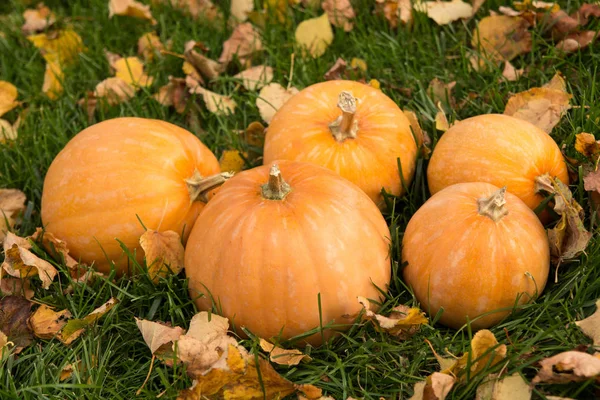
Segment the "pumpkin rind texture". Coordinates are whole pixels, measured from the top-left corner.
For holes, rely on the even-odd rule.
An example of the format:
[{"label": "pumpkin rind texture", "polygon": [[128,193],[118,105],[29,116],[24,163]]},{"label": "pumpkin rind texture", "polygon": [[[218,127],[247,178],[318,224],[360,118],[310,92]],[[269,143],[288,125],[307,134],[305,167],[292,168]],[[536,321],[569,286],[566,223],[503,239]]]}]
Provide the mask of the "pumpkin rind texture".
[{"label": "pumpkin rind texture", "polygon": [[430,192],[434,194],[446,187],[457,183],[472,182],[487,182],[499,187],[507,186],[507,190],[521,199],[532,209],[536,208],[545,197],[535,192],[535,179],[547,173],[553,177],[557,177],[565,184],[569,183],[568,171],[559,147],[547,133],[530,123],[510,116],[495,114],[489,114],[472,117],[458,122],[442,135],[435,147],[428,166],[427,175]]},{"label": "pumpkin rind texture", "polygon": [[[361,309],[357,295],[378,299],[379,293],[374,285],[386,291],[390,280],[389,229],[377,206],[355,185],[324,168],[308,163],[278,161],[282,177],[292,190],[281,200],[264,199],[261,187],[269,181],[269,165],[241,172],[226,182],[203,210],[188,240],[185,255],[185,271],[189,280],[190,294],[201,310],[210,310],[212,297],[220,314],[229,318],[237,329],[243,326],[263,338],[278,336],[289,338],[319,327],[319,293],[323,324],[352,324]],[[321,343],[321,334],[316,334],[305,340],[314,344]],[[323,337],[329,338],[334,332],[326,330]]]},{"label": "pumpkin rind texture", "polygon": [[[487,328],[497,323],[510,313],[514,305],[527,303],[543,292],[549,272],[550,258],[547,235],[535,213],[517,197],[506,191],[504,196],[507,213],[496,222],[489,217],[479,213],[478,200],[490,196],[500,189],[488,183],[464,183],[450,186],[433,195],[414,215],[408,223],[403,240],[402,260],[407,263],[403,271],[404,280],[413,290],[423,309],[433,317],[443,307],[444,311],[440,320],[442,324],[458,329],[470,320],[474,329]],[[477,318],[486,312],[491,314]]]},{"label": "pumpkin rind texture", "polygon": [[139,221],[138,216],[147,228],[159,231],[172,230],[187,237],[204,203],[192,202],[184,179],[192,177],[196,168],[202,176],[216,175],[220,171],[217,159],[207,147],[191,133],[170,123],[157,120],[127,117],[107,120],[88,127],[70,140],[53,161],[45,178],[42,199],[42,221],[46,229],[67,242],[72,256],[83,263],[94,264],[97,269],[103,272],[109,272],[111,267],[109,260],[115,263],[118,274],[131,273],[128,259],[117,240],[121,241],[132,251],[136,252],[138,262],[143,261],[143,251],[139,246],[139,238],[145,231]]},{"label": "pumpkin rind texture", "polygon": [[[401,182],[397,158],[401,161],[402,174],[408,186],[414,175],[417,152],[417,145],[408,120],[398,106],[392,100],[379,90],[359,82],[340,80],[334,80],[315,84],[304,89],[287,101],[282,108],[277,111],[268,128],[264,148],[264,164],[268,165],[279,159],[291,160],[314,163],[332,170],[360,187],[378,206],[383,206],[381,188],[395,195],[401,195],[404,191]],[[356,137],[339,141],[335,139],[329,125],[343,114],[338,105],[338,97],[343,90],[350,93],[358,100],[353,120],[357,125]]]}]

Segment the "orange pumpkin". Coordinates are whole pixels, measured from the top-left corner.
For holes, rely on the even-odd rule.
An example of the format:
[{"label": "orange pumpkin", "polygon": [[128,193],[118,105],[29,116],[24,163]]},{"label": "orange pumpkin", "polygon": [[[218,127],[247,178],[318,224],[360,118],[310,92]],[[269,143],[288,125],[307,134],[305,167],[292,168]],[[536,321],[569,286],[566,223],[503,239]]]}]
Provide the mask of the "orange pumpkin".
[{"label": "orange pumpkin", "polygon": [[399,158],[405,183],[409,185],[414,174],[417,151],[417,145],[410,128],[410,124],[400,108],[388,97],[379,90],[367,85],[353,81],[336,80],[316,84],[304,89],[286,102],[273,118],[266,134],[264,150],[265,166],[279,159],[309,162],[326,167],[359,186],[374,201],[382,207],[381,188],[395,195],[401,195],[404,191],[401,182],[397,159]]},{"label": "orange pumpkin", "polygon": [[[181,234],[186,239],[204,203],[196,200],[201,193],[223,182],[217,160],[210,150],[191,133],[167,122],[138,118],[116,118],[90,126],[74,137],[54,159],[46,175],[43,188],[41,216],[46,229],[67,242],[72,256],[84,263],[95,263],[95,267],[102,272],[109,272],[113,261],[119,274],[128,273],[129,261],[117,240],[121,241],[132,251],[136,251],[138,261],[143,261],[143,252],[139,246],[139,238],[145,232],[137,216],[148,229],[164,231],[171,230]],[[213,176],[204,180],[199,178]]]},{"label": "orange pumpkin", "polygon": [[508,315],[515,304],[524,304],[541,294],[545,286],[549,270],[550,257],[547,235],[541,223],[533,211],[517,197],[488,183],[463,183],[450,186],[433,195],[414,215],[408,223],[403,240],[402,258],[407,264],[403,271],[405,281],[413,290],[416,297],[431,316],[435,316],[440,309],[444,309],[440,323],[458,329],[470,319],[474,329],[490,327]]},{"label": "orange pumpkin", "polygon": [[[361,308],[356,296],[380,298],[375,285],[385,291],[392,275],[388,256],[390,231],[378,208],[357,186],[326,169],[309,163],[282,161],[278,165],[264,166],[241,172],[226,182],[206,206],[193,229],[185,250],[185,268],[191,295],[201,310],[209,310],[214,302],[220,314],[230,318],[235,327],[246,327],[255,334],[265,338],[280,336],[290,338],[320,326],[320,311],[323,325],[333,322],[337,325],[351,324]],[[320,344],[321,334],[316,334],[307,339],[311,343]],[[326,338],[334,334],[330,329],[323,334]]]},{"label": "orange pumpkin", "polygon": [[544,198],[536,190],[536,178],[545,174],[557,177],[565,184],[569,183],[568,171],[564,159],[558,146],[548,134],[529,122],[509,116],[496,114],[477,116],[458,122],[445,132],[435,147],[429,163],[427,174],[430,192],[434,194],[446,187],[457,183],[470,182],[487,182],[497,186],[506,186],[508,191],[516,195],[532,209],[536,208]]}]

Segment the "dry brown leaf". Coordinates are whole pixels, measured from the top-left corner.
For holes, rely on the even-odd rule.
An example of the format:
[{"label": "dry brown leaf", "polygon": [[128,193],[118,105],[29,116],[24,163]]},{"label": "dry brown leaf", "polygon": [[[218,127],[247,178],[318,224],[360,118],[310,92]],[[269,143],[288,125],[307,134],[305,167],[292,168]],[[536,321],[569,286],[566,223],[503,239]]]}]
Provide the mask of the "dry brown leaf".
[{"label": "dry brown leaf", "polygon": [[177,112],[181,114],[185,111],[188,100],[190,96],[186,84],[185,79],[169,77],[169,83],[159,89],[159,92],[153,95],[153,98],[161,104],[165,106],[173,106]]},{"label": "dry brown leaf", "polygon": [[289,365],[287,366],[297,365],[303,361],[310,361],[311,357],[302,353],[302,352],[296,349],[284,349],[273,344],[261,338],[260,339],[260,346],[264,352],[269,353],[269,357],[271,361],[277,364],[282,365]]},{"label": "dry brown leaf", "polygon": [[153,81],[153,78],[148,76],[144,73],[144,66],[141,60],[137,56],[117,59],[112,66],[115,70],[115,76],[121,79],[133,87],[147,87],[151,85]]},{"label": "dry brown leaf", "polygon": [[7,296],[12,295],[25,297],[27,299],[31,299],[34,297],[34,293],[30,286],[30,279],[23,279],[4,276],[0,280],[0,292],[3,296]]},{"label": "dry brown leaf", "polygon": [[280,108],[293,96],[299,92],[294,86],[286,89],[277,83],[270,83],[270,84],[262,88],[256,101],[256,105],[263,120],[268,124],[272,119],[276,112]]},{"label": "dry brown leaf", "polygon": [[439,25],[445,25],[462,18],[468,18],[472,17],[474,13],[472,5],[464,2],[461,0],[453,0],[449,1],[430,1],[418,2],[414,4],[414,10],[420,12],[427,14],[427,16],[435,21]]},{"label": "dry brown leaf", "polygon": [[559,11],[552,12],[548,15],[544,14],[543,17],[547,20],[544,25],[550,28],[553,39],[559,39],[579,29],[579,23],[578,19],[570,16],[563,10],[557,10]]},{"label": "dry brown leaf", "polygon": [[432,100],[436,104],[441,101],[443,103],[448,105],[453,108],[456,105],[456,101],[452,95],[452,91],[456,84],[456,80],[449,83],[445,83],[436,77],[429,84],[427,91],[427,93]]},{"label": "dry brown leaf", "polygon": [[75,363],[68,364],[62,369],[59,377],[59,381],[63,381],[69,379],[76,370],[79,375],[86,373],[89,369],[97,367],[97,357],[92,354],[90,358],[91,358],[91,365],[88,365],[81,360],[80,360]]},{"label": "dry brown leaf", "polygon": [[27,35],[36,32],[41,31],[47,28],[52,25],[56,22],[56,18],[53,12],[47,7],[43,3],[39,3],[35,9],[27,9],[23,14],[25,22],[21,29],[23,33]]},{"label": "dry brown leaf", "polygon": [[242,80],[242,84],[247,90],[251,91],[255,91],[270,83],[273,79],[273,70],[270,66],[259,65],[245,70],[235,75],[233,77]]},{"label": "dry brown leaf", "polygon": [[436,129],[443,132],[447,131],[450,127],[451,126],[449,123],[442,105],[440,101],[438,101],[437,104],[438,111],[436,114],[435,119],[435,123]]},{"label": "dry brown leaf", "polygon": [[32,303],[23,297],[17,296],[6,296],[0,300],[0,331],[6,336],[8,341],[13,342],[15,354],[19,352],[33,342],[33,335],[28,324]]},{"label": "dry brown leaf", "polygon": [[389,22],[392,28],[396,28],[398,25],[398,21],[402,22],[406,25],[410,25],[413,20],[413,6],[410,0],[376,0],[376,6],[375,11],[376,13],[384,16]]},{"label": "dry brown leaf", "polygon": [[226,171],[236,173],[242,171],[245,164],[245,158],[247,158],[247,153],[246,155],[237,150],[225,150],[221,155],[219,162],[221,171]]},{"label": "dry brown leaf", "polygon": [[43,304],[29,317],[29,324],[35,336],[42,339],[53,339],[62,329],[66,325],[68,320],[73,317],[69,310],[55,311],[51,308]]},{"label": "dry brown leaf", "polygon": [[58,272],[51,264],[46,261],[41,259],[31,252],[31,243],[26,239],[17,236],[10,232],[6,234],[3,246],[4,249],[5,259],[1,267],[11,276],[19,278],[27,278],[33,276],[38,275],[42,282],[42,288],[48,289]]},{"label": "dry brown leaf", "polygon": [[482,384],[477,389],[475,400],[530,400],[532,395],[532,389],[524,379],[517,373],[512,375],[500,378],[498,374],[490,374]]},{"label": "dry brown leaf", "polygon": [[595,140],[595,136],[589,133],[582,133],[576,134],[575,150],[589,159],[592,163],[597,164],[600,157],[600,142]]},{"label": "dry brown leaf", "polygon": [[19,214],[25,210],[26,195],[18,189],[0,189],[0,244],[2,244],[5,238],[7,230],[14,228],[13,227]]},{"label": "dry brown leaf", "polygon": [[155,3],[163,3],[169,4],[173,7],[191,15],[195,19],[202,19],[211,22],[219,22],[222,18],[222,14],[218,7],[215,6],[212,1],[208,0],[151,0]]},{"label": "dry brown leaf", "polygon": [[149,229],[139,238],[140,245],[144,252],[146,263],[148,270],[148,274],[155,284],[161,277],[165,277],[170,274],[177,275],[182,271],[184,264],[184,248],[180,236],[177,232],[171,231],[158,232]]},{"label": "dry brown leaf", "polygon": [[502,15],[496,16],[488,16],[479,21],[478,25],[473,32],[472,47],[480,50],[483,60],[477,60],[479,69],[485,67],[485,59],[493,63],[498,63],[501,61],[509,61],[521,54],[530,52],[532,44],[531,33],[527,30],[530,25],[528,21],[519,17],[513,17]]},{"label": "dry brown leaf", "polygon": [[596,300],[596,311],[588,317],[583,320],[574,322],[577,324],[584,334],[593,340],[593,346],[600,346],[600,300]]},{"label": "dry brown leaf", "polygon": [[392,335],[404,340],[412,336],[419,331],[420,325],[428,323],[428,321],[423,312],[417,308],[413,308],[403,305],[398,306],[393,309],[388,317],[378,314],[371,309],[371,304],[368,299],[359,296],[358,301],[365,309],[364,318],[373,321],[378,329],[385,331]]},{"label": "dry brown leaf", "polygon": [[138,55],[143,56],[144,60],[149,61],[154,60],[155,56],[160,55],[162,50],[164,50],[164,46],[160,39],[155,32],[148,32],[143,35],[139,38],[137,43],[138,49]]},{"label": "dry brown leaf", "polygon": [[[528,121],[545,131],[550,133],[555,125],[559,122],[562,117],[571,107],[569,103],[572,95],[562,90],[555,88],[555,84],[551,82],[549,86],[538,88],[533,88],[526,91],[515,94],[509,99],[505,108],[504,114]],[[558,74],[554,76],[565,82]]]},{"label": "dry brown leaf", "polygon": [[327,13],[325,13],[318,17],[305,20],[298,25],[295,32],[295,40],[302,49],[313,58],[317,58],[323,55],[333,40],[333,31],[330,24]]},{"label": "dry brown leaf", "polygon": [[243,64],[250,60],[252,56],[255,52],[261,51],[263,47],[262,42],[258,33],[250,23],[244,23],[237,26],[234,30],[230,38],[225,41],[223,45],[223,51],[218,61],[221,63],[226,65],[233,60],[234,56],[237,56],[241,63]]},{"label": "dry brown leaf", "polygon": [[414,389],[414,395],[408,400],[444,400],[451,390],[455,382],[455,378],[446,374],[435,372],[430,376],[428,377],[426,381],[416,382]]},{"label": "dry brown leaf", "polygon": [[332,25],[342,28],[347,32],[351,31],[353,29],[354,25],[355,12],[349,0],[323,0],[322,5],[323,10],[327,13],[329,21]]},{"label": "dry brown leaf", "polygon": [[229,115],[234,113],[237,105],[235,101],[231,97],[218,94],[204,88],[196,81],[188,76],[186,79],[186,83],[189,89],[189,93],[194,94],[201,94],[207,109],[212,113],[219,115]]},{"label": "dry brown leaf", "polygon": [[502,75],[507,81],[515,81],[519,79],[523,74],[524,73],[524,69],[516,69],[509,61],[505,61],[505,64]]},{"label": "dry brown leaf", "polygon": [[115,306],[119,301],[115,298],[111,298],[104,304],[94,310],[84,318],[80,319],[70,319],[57,337],[60,341],[67,345],[69,345],[84,333],[85,329],[97,321]]},{"label": "dry brown leaf", "polygon": [[86,49],[80,36],[72,29],[69,28],[63,30],[55,31],[48,33],[28,36],[27,38],[35,47],[39,49],[42,55],[46,61],[55,63],[60,66],[72,64],[77,59],[78,55]]},{"label": "dry brown leaf", "polygon": [[2,356],[5,347],[9,342],[7,337],[1,330],[0,333],[0,356]]},{"label": "dry brown leaf", "polygon": [[0,116],[4,115],[4,114],[18,106],[20,103],[16,100],[18,96],[18,92],[16,87],[10,83],[6,81],[0,81]]},{"label": "dry brown leaf", "polygon": [[151,21],[152,25],[157,23],[153,17],[150,10],[150,6],[146,5],[134,0],[109,0],[108,9],[109,7],[109,18],[111,18],[115,15],[122,16],[127,16]]},{"label": "dry brown leaf", "polygon": [[41,240],[41,243],[46,252],[52,256],[56,260],[60,262],[64,262],[68,268],[75,268],[79,263],[67,253],[69,252],[66,242],[54,236],[51,232],[45,231],[41,228],[38,227],[33,235],[28,237],[36,242]]},{"label": "dry brown leaf", "polygon": [[587,3],[582,5],[578,11],[572,15],[575,20],[576,18],[581,25],[585,25],[589,22],[589,18],[592,17],[600,18],[600,4],[595,3],[587,4]]},{"label": "dry brown leaf", "polygon": [[136,89],[131,85],[119,77],[111,77],[97,84],[94,94],[95,98],[104,98],[109,105],[115,105],[127,101],[132,98],[135,94]]},{"label": "dry brown leaf", "polygon": [[231,0],[231,14],[237,21],[243,22],[248,19],[248,13],[254,10],[254,0]]},{"label": "dry brown leaf", "polygon": [[[195,51],[196,41],[188,41],[185,45],[184,55],[187,62],[202,76],[210,80],[216,79],[225,69],[225,65],[211,59]],[[187,69],[190,72],[188,67],[184,66],[184,73]]]},{"label": "dry brown leaf", "polygon": [[173,343],[178,340],[186,332],[181,328],[168,326],[161,323],[135,318],[138,327],[142,335],[152,354],[160,353],[159,349],[167,344],[169,349],[171,348]]},{"label": "dry brown leaf", "polygon": [[556,48],[568,54],[576,52],[581,49],[584,49],[590,45],[596,38],[597,32],[589,30],[587,31],[579,32],[571,34],[559,42],[556,46]]},{"label": "dry brown leaf", "polygon": [[337,59],[330,69],[324,74],[324,80],[337,80],[344,79],[347,66],[347,62],[341,58],[337,58]]},{"label": "dry brown leaf", "polygon": [[600,373],[600,358],[583,352],[573,351],[566,351],[558,354],[552,357],[544,359],[539,362],[541,368],[533,379],[531,384],[557,384],[573,382],[581,382],[593,378],[599,379]]}]

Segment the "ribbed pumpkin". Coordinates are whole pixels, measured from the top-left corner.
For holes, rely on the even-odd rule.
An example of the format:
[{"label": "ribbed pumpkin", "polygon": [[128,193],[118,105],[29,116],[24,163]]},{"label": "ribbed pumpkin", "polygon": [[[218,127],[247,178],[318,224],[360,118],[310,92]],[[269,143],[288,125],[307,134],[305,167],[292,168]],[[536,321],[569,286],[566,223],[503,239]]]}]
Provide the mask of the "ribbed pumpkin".
[{"label": "ribbed pumpkin", "polygon": [[[543,226],[533,211],[517,197],[506,191],[488,183],[463,183],[450,186],[433,195],[412,217],[405,231],[403,242],[402,258],[407,264],[403,271],[404,278],[425,310],[433,317],[441,308],[445,309],[439,322],[450,327],[458,328],[467,322],[467,316],[475,329],[490,327],[508,315],[515,304],[524,304],[541,294],[547,281],[550,259],[548,240]],[[486,312],[490,314],[477,319]]]},{"label": "ribbed pumpkin", "polygon": [[472,117],[457,123],[444,133],[435,147],[429,163],[427,174],[430,192],[433,194],[452,184],[467,182],[487,182],[500,187],[505,185],[508,191],[516,195],[532,209],[536,208],[545,197],[535,192],[535,179],[545,174],[557,177],[564,183],[568,184],[569,178],[565,161],[557,144],[547,133],[526,121],[509,116],[496,114],[489,114]]},{"label": "ribbed pumpkin", "polygon": [[[226,182],[206,206],[193,229],[185,250],[185,271],[189,280],[190,294],[201,310],[210,310],[213,300],[221,314],[229,318],[237,328],[244,326],[263,338],[279,336],[290,338],[320,326],[320,311],[323,324],[351,324],[361,308],[356,296],[380,298],[375,285],[385,291],[392,275],[388,256],[390,231],[378,208],[357,186],[326,169],[309,163],[280,161],[278,166],[263,166],[241,172]],[[314,344],[320,343],[322,335],[316,334],[306,340]],[[334,332],[327,330],[323,337],[330,337]]]},{"label": "ribbed pumpkin", "polygon": [[[97,269],[107,273],[110,269],[110,261],[114,262],[119,274],[128,273],[128,259],[117,240],[121,241],[132,251],[137,251],[137,261],[143,261],[143,252],[139,247],[139,238],[145,232],[138,219],[149,229],[162,231],[173,230],[187,238],[200,211],[204,206],[203,201],[193,201],[203,192],[224,181],[219,174],[219,164],[212,152],[191,133],[170,123],[157,120],[137,118],[116,118],[90,126],[74,137],[54,159],[46,175],[43,188],[41,216],[46,229],[67,242],[72,256],[88,264],[94,262]],[[204,180],[199,177],[212,177]]]},{"label": "ribbed pumpkin", "polygon": [[280,108],[272,120],[266,134],[264,150],[264,162],[267,166],[275,160],[282,159],[309,162],[326,167],[359,186],[374,201],[382,207],[381,188],[397,196],[403,193],[397,159],[401,161],[402,174],[407,185],[411,182],[415,169],[417,145],[408,120],[398,106],[388,97],[379,90],[367,85],[353,81],[336,80],[316,84],[306,88],[295,95]]}]

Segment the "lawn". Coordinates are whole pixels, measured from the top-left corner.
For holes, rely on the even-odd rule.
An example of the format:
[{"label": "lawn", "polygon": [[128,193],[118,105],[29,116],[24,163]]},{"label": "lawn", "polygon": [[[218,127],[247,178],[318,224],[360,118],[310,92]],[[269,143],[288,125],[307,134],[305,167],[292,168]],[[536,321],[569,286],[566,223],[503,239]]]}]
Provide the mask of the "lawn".
[{"label": "lawn", "polygon": [[[21,30],[25,8],[34,7],[17,0],[5,0],[0,3],[0,79],[16,85],[22,106],[1,117],[14,122],[21,110],[27,109],[15,140],[0,144],[0,188],[17,188],[27,195],[27,207],[15,233],[27,237],[41,224],[40,205],[44,177],[52,160],[71,138],[93,123],[120,116],[150,117],[170,122],[193,132],[219,157],[224,150],[249,150],[236,132],[261,119],[256,103],[257,92],[241,90],[233,75],[242,69],[237,60],[211,85],[214,92],[231,94],[238,106],[233,116],[214,115],[203,107],[187,108],[183,115],[158,103],[152,95],[172,77],[183,77],[181,57],[186,41],[196,40],[208,47],[207,56],[217,60],[232,29],[226,23],[211,25],[163,4],[151,4],[156,23],[124,16],[109,17],[107,0],[48,0],[44,3],[56,14],[59,26],[70,25],[81,37],[86,48],[64,72],[64,92],[53,101],[41,92],[46,62]],[[384,92],[402,108],[417,112],[421,125],[432,139],[432,149],[442,132],[435,130],[436,105],[426,91],[432,79],[457,83],[452,93],[456,106],[446,108],[450,122],[485,113],[502,113],[510,95],[547,83],[559,71],[568,83],[572,107],[550,134],[568,156],[581,159],[574,148],[576,133],[598,133],[600,115],[598,75],[599,47],[593,45],[567,56],[556,50],[556,42],[543,33],[543,23],[532,28],[532,50],[513,59],[514,66],[528,70],[518,81],[502,79],[502,67],[476,72],[471,69],[467,53],[477,21],[507,3],[488,0],[473,18],[439,26],[425,15],[415,12],[412,26],[392,28],[383,16],[373,13],[375,0],[352,0],[356,15],[353,31],[334,28],[334,40],[320,58],[303,57],[293,38],[297,24],[323,12],[293,5],[289,25],[273,24],[261,31],[264,50],[256,56],[256,65],[263,63],[274,68],[274,82],[302,89],[320,81],[339,56],[348,61],[355,57],[366,61],[365,82],[376,79]],[[0,399],[89,399],[174,398],[192,383],[181,367],[171,368],[152,358],[133,317],[166,322],[186,328],[197,310],[189,297],[184,273],[163,279],[156,286],[143,271],[127,279],[110,276],[87,285],[76,285],[72,293],[63,293],[70,279],[65,267],[51,261],[62,271],[47,291],[34,279],[34,302],[68,310],[79,319],[115,296],[120,303],[68,347],[57,340],[37,340],[17,355],[5,351],[0,361]],[[409,399],[415,383],[440,369],[431,347],[438,353],[460,355],[468,351],[473,334],[469,326],[456,331],[431,322],[406,341],[375,330],[371,322],[358,320],[348,332],[322,346],[302,349],[313,360],[293,367],[275,366],[279,373],[296,384],[313,384],[335,399]],[[594,353],[591,340],[573,323],[592,314],[600,294],[600,242],[594,236],[583,255],[560,266],[555,283],[553,267],[545,292],[534,303],[520,307],[513,315],[491,329],[500,343],[508,345],[506,359],[454,387],[447,399],[473,399],[478,385],[490,372],[519,373],[529,382],[535,375],[543,358],[573,349]],[[125,56],[136,56],[139,37],[154,30],[163,43],[172,42],[171,52],[146,63],[145,72],[154,79],[153,85],[139,91],[131,100],[109,107],[98,107],[91,119],[78,102],[112,73],[104,49]],[[392,207],[384,214],[392,232],[393,282],[381,311],[383,315],[397,305],[419,306],[401,278],[401,240],[408,221],[429,196],[425,179],[428,160],[419,158],[415,178],[406,196],[390,200]],[[552,395],[581,399],[600,398],[600,386],[593,380],[559,385],[537,385],[533,390],[533,399]],[[572,192],[586,212],[585,227],[594,232],[588,196],[581,179],[571,185]],[[80,360],[82,367],[67,380],[58,379],[64,367]],[[580,1],[559,2],[569,13],[578,9]],[[240,342],[248,349],[258,349],[258,340],[245,339]],[[217,1],[218,7],[228,14],[229,0]],[[262,164],[258,158],[245,165],[244,170]],[[586,29],[598,30],[599,24],[593,20]]]}]

